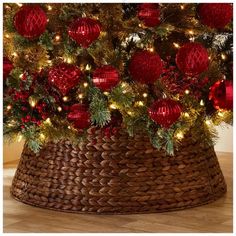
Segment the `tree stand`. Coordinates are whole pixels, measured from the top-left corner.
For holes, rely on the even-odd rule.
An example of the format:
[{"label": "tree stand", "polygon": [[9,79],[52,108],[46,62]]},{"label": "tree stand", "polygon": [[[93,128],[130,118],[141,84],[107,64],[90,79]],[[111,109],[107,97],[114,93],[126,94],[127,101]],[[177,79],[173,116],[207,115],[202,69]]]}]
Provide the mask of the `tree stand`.
[{"label": "tree stand", "polygon": [[[140,134],[130,137],[125,131],[121,130],[116,135],[106,139],[99,129],[93,134],[90,128],[86,140],[77,146],[73,146],[70,141],[64,140],[57,143],[49,142],[37,155],[25,147],[12,184],[11,193],[16,200],[39,207],[61,211],[80,213],[121,214],[145,213],[171,211],[194,207],[212,202],[222,196],[226,191],[226,185],[213,147],[203,142],[200,135],[196,141],[190,133],[186,135],[180,147],[175,152],[175,156],[168,156],[163,151],[159,151],[154,148],[145,134]],[[96,143],[93,142],[96,137]]]}]

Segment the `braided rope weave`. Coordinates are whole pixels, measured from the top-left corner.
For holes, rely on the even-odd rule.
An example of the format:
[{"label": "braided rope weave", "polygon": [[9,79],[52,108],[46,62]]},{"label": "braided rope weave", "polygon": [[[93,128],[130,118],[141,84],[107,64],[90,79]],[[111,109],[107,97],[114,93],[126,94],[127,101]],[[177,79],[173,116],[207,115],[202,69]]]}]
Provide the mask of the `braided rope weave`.
[{"label": "braided rope weave", "polygon": [[[201,138],[194,141],[190,133],[184,140],[174,157],[166,156],[164,152],[158,151],[151,145],[148,137],[142,134],[131,137],[120,129],[119,133],[109,139],[104,137],[98,129],[94,135],[89,129],[87,140],[75,147],[70,142],[65,140],[57,143],[51,142],[44,147],[39,154],[35,154],[25,147],[12,184],[11,193],[15,199],[31,205],[55,210],[79,213],[83,212],[90,213],[122,214],[129,213],[139,213],[162,212],[193,207],[211,202],[222,196],[226,191],[226,185],[213,148],[202,143]],[[97,143],[92,142],[96,136]]]}]

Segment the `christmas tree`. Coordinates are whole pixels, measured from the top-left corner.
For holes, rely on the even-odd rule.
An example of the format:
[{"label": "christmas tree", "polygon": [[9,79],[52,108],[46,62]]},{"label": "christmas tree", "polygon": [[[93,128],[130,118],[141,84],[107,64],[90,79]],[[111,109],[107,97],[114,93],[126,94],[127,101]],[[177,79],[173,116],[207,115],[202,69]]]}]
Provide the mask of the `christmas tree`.
[{"label": "christmas tree", "polygon": [[[217,136],[214,127],[222,122],[232,124],[233,92],[233,66],[232,3],[174,4],[158,4],[154,3],[132,4],[97,4],[62,3],[52,4],[20,4],[6,3],[4,7],[4,52],[3,65],[4,95],[4,136],[11,140],[20,140],[24,138],[30,149],[37,153],[49,140],[69,139],[76,144],[82,141],[89,128],[93,133],[97,129],[104,131],[104,138],[108,139],[118,134],[121,129],[126,131],[132,136],[141,132],[148,134],[154,147],[158,149],[165,149],[167,153],[172,155],[187,133],[191,130],[192,135],[198,137],[200,128],[203,132],[205,142],[212,144]],[[96,146],[96,134],[93,142]]]}]

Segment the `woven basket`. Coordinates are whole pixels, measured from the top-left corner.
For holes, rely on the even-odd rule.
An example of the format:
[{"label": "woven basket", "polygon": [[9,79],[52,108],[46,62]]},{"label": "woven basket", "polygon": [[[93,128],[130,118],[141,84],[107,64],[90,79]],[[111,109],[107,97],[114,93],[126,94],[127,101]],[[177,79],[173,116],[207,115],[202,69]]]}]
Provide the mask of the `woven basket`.
[{"label": "woven basket", "polygon": [[[36,206],[55,210],[79,213],[96,213],[117,214],[161,212],[188,208],[212,202],[223,195],[226,191],[226,185],[213,148],[203,143],[201,137],[194,141],[190,133],[186,136],[174,157],[168,156],[163,152],[158,151],[151,145],[148,137],[142,134],[130,138],[124,130],[109,138],[105,138],[98,129],[94,135],[89,129],[87,140],[77,146],[73,146],[70,142],[65,140],[57,143],[51,142],[44,147],[39,154],[35,154],[25,147],[12,184],[11,191],[14,198],[25,203]],[[96,144],[93,143],[96,136]]]}]

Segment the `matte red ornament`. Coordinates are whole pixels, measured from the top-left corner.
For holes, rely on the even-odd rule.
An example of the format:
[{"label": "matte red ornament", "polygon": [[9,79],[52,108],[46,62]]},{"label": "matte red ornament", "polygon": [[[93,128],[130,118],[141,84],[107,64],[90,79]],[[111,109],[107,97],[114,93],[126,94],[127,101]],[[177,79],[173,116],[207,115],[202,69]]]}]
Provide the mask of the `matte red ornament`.
[{"label": "matte red ornament", "polygon": [[90,114],[88,109],[87,106],[86,106],[82,104],[75,104],[70,107],[70,111],[67,116],[67,119],[72,122],[74,127],[78,129],[82,129],[87,128],[90,126]]},{"label": "matte red ornament", "polygon": [[59,89],[63,96],[64,96],[74,87],[79,83],[80,75],[81,77],[81,71],[77,66],[70,64],[62,63],[56,66],[55,66],[49,70],[48,79],[49,82],[54,86]]},{"label": "matte red ornament", "polygon": [[218,81],[210,88],[209,99],[210,100],[213,102],[213,106],[217,109],[233,110],[233,81],[229,80],[221,80],[219,81]]},{"label": "matte red ornament", "polygon": [[14,18],[14,25],[18,33],[22,36],[26,38],[31,40],[37,38],[42,34],[44,33],[46,28],[47,22],[47,17],[45,13],[40,6],[36,5],[23,5],[15,15]]},{"label": "matte red ornament", "polygon": [[3,60],[3,79],[6,80],[6,79],[10,73],[13,68],[13,65],[11,61],[6,57],[4,57]]},{"label": "matte red ornament", "polygon": [[138,18],[143,22],[145,26],[150,27],[154,27],[160,24],[160,10],[158,4],[152,3],[142,3],[144,4],[140,4],[138,8]]},{"label": "matte red ornament", "polygon": [[173,124],[177,121],[181,114],[182,109],[180,103],[174,100],[167,98],[159,100],[158,100],[153,103],[152,105],[148,110],[149,116],[151,119],[162,127],[167,129]]},{"label": "matte red ornament", "polygon": [[100,25],[99,21],[96,20],[91,18],[85,18],[87,17],[83,18],[79,18],[72,22],[69,27],[68,29],[68,33],[70,37],[74,40],[80,45],[84,48],[86,48],[99,37],[101,29],[101,25]]},{"label": "matte red ornament", "polygon": [[210,27],[213,28],[219,29],[223,29],[226,25],[230,23],[233,17],[233,5],[229,3],[203,3],[198,5],[198,12],[201,23]]},{"label": "matte red ornament", "polygon": [[129,71],[132,78],[134,80],[143,84],[151,84],[155,82],[160,76],[162,72],[163,68],[163,64],[159,55],[158,54],[147,51],[139,51],[134,54],[131,59],[129,66]]},{"label": "matte red ornament", "polygon": [[110,65],[105,65],[101,67],[96,69],[93,73],[93,81],[94,85],[103,91],[108,91],[117,85],[119,81],[119,74],[116,68]]},{"label": "matte red ornament", "polygon": [[207,49],[205,48],[199,43],[190,42],[181,47],[178,51],[176,57],[176,63],[180,71],[186,75],[191,76],[195,76],[207,70],[209,65],[209,61]]}]

